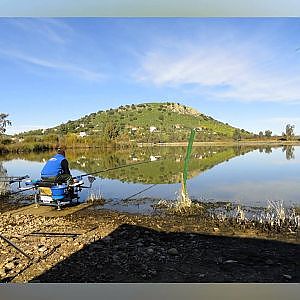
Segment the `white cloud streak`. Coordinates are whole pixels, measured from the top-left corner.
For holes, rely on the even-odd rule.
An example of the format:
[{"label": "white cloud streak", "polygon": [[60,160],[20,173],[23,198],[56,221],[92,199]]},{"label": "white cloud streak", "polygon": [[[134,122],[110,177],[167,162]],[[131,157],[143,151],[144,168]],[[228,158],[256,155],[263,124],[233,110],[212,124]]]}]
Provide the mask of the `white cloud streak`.
[{"label": "white cloud streak", "polygon": [[178,46],[163,48],[147,52],[141,56],[141,67],[135,75],[135,78],[139,81],[149,82],[158,86],[181,86],[187,84],[193,84],[199,87],[198,91],[204,91],[216,99],[222,100],[255,101],[288,102],[300,102],[300,73],[296,66],[281,67],[286,62],[280,56],[263,47],[260,49],[259,45],[248,43],[234,45],[234,44],[221,46],[217,47],[209,44],[200,44],[195,42],[195,46],[191,49],[190,45],[181,44],[181,51],[177,52]]},{"label": "white cloud streak", "polygon": [[68,73],[86,80],[93,81],[101,81],[105,78],[104,74],[89,69],[73,63],[66,63],[61,61],[57,61],[48,59],[39,58],[13,50],[8,50],[0,49],[0,53],[13,59],[19,60],[29,64],[45,68],[59,70]]},{"label": "white cloud streak", "polygon": [[[48,69],[56,70],[64,72],[88,81],[101,81],[106,77],[103,73],[89,67],[85,64],[81,62],[75,61],[71,58],[74,52],[70,44],[79,38],[73,28],[66,23],[58,19],[42,18],[25,18],[19,19],[15,18],[11,19],[9,18],[4,20],[8,25],[16,27],[24,36],[34,40],[34,43],[30,42],[26,43],[20,43],[17,36],[17,43],[12,43],[12,41],[0,41],[0,55],[3,55],[13,60],[27,63],[32,66],[36,66]],[[37,46],[44,43],[52,56],[43,57],[40,53],[45,53],[45,48],[41,52]],[[89,61],[87,65],[91,65]],[[68,57],[65,56],[69,53]]]},{"label": "white cloud streak", "polygon": [[69,36],[74,33],[73,29],[65,23],[57,19],[42,18],[38,18],[30,19],[32,18],[19,19],[16,18],[12,19],[8,19],[9,24],[16,27],[26,33],[34,36],[38,36],[46,39],[54,43],[61,44],[65,44],[69,40]]}]

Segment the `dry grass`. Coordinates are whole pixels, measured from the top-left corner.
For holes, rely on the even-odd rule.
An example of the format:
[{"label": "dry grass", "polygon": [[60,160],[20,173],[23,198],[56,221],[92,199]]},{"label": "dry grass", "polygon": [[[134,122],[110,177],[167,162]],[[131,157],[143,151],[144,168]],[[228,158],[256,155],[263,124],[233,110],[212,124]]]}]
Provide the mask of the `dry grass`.
[{"label": "dry grass", "polygon": [[102,202],[104,201],[103,196],[101,192],[100,187],[97,191],[93,190],[90,191],[87,199],[87,202],[95,203],[98,202]]}]

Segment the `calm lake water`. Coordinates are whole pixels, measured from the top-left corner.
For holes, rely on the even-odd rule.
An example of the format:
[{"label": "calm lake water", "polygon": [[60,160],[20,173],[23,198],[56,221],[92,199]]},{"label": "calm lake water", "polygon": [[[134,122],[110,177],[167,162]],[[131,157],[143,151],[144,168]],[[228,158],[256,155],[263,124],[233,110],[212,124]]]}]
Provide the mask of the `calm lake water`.
[{"label": "calm lake water", "polygon": [[[267,206],[267,200],[283,200],[285,206],[300,206],[300,146],[288,146],[272,148],[268,147],[194,147],[189,165],[189,178],[187,184],[188,191],[191,198],[209,202],[228,201],[244,205],[258,207]],[[92,151],[68,151],[67,156],[71,169],[72,175],[76,175],[93,172],[126,164],[152,160],[152,162],[107,172],[99,174],[93,185],[92,193],[101,194],[107,201],[105,207],[128,211],[143,211],[151,209],[153,202],[150,198],[161,199],[172,201],[176,200],[179,191],[181,187],[180,183],[186,148],[182,147],[154,147],[150,148],[139,148],[132,150],[110,152]],[[28,175],[32,178],[39,178],[41,169],[45,163],[54,153],[11,154],[0,157],[0,162],[3,174],[10,176]],[[157,185],[125,202],[123,200],[153,184]],[[88,196],[89,190],[82,190],[80,200],[85,201]],[[16,189],[15,183],[11,188]]]}]

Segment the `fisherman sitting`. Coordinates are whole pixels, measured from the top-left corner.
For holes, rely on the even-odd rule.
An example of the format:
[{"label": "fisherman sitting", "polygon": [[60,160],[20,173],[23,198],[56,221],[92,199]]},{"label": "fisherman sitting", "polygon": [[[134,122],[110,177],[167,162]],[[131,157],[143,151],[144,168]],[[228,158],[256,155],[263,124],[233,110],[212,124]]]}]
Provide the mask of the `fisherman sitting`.
[{"label": "fisherman sitting", "polygon": [[65,157],[65,151],[61,149],[58,149],[56,155],[49,159],[43,168],[41,172],[41,179],[44,181],[50,182],[57,183],[61,184],[66,182],[73,183],[73,181],[69,168],[67,159]]}]

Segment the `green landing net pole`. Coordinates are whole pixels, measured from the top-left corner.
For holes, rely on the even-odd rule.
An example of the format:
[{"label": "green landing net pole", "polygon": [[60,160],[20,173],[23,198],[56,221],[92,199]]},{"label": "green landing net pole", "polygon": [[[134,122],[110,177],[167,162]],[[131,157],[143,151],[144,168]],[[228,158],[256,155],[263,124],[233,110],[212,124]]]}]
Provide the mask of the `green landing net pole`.
[{"label": "green landing net pole", "polygon": [[195,136],[195,129],[191,129],[188,145],[185,159],[184,163],[183,178],[184,190],[185,194],[187,193],[186,186],[187,177],[188,173],[188,165],[190,158],[192,150],[192,147]]}]

